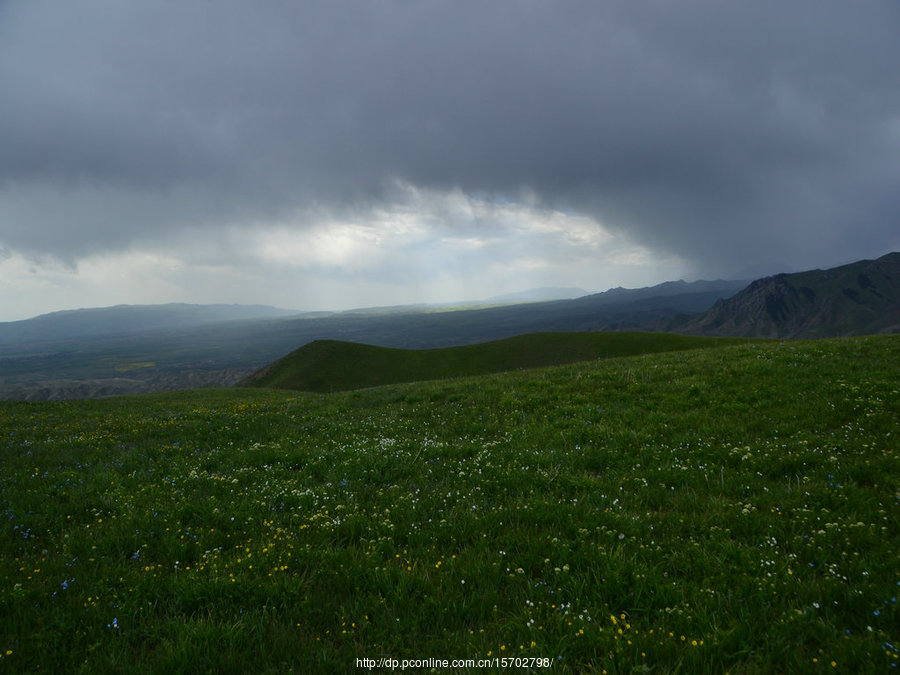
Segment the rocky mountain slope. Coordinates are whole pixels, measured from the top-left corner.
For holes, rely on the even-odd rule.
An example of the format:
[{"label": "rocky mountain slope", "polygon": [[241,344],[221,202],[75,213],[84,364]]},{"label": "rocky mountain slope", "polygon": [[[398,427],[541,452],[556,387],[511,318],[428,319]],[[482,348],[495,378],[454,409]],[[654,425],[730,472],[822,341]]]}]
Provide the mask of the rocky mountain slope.
[{"label": "rocky mountain slope", "polygon": [[900,332],[900,253],[894,252],[873,260],[865,260],[830,269],[772,276],[756,280],[731,298],[719,300],[707,311],[695,317],[674,322],[669,329],[686,334],[744,337],[793,338],[817,338]]}]

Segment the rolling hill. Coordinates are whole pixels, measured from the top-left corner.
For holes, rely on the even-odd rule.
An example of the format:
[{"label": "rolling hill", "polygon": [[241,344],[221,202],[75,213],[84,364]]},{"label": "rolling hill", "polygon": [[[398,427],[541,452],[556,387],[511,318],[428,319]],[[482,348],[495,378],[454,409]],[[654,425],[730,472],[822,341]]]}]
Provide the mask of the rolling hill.
[{"label": "rolling hill", "polygon": [[345,340],[387,347],[423,349],[474,344],[538,331],[657,330],[678,314],[700,312],[743,287],[743,282],[714,281],[710,282],[672,282],[642,289],[617,289],[572,300],[562,300],[484,307],[405,307],[373,308],[335,313],[286,314],[284,309],[194,305],[128,306],[58,312],[23,321],[0,323],[0,399],[27,400],[85,398],[211,386],[229,386],[299,346],[321,339]]},{"label": "rolling hill", "polygon": [[900,332],[900,253],[894,252],[873,260],[865,260],[830,269],[777,275],[757,280],[731,298],[718,300],[708,311],[692,319],[673,322],[669,328],[685,334],[780,338],[819,338]]},{"label": "rolling hill", "polygon": [[[654,331],[696,336],[794,338],[833,337],[900,332],[900,252],[831,269],[777,275],[753,281],[676,281],[638,289],[618,288],[573,299],[494,305],[382,307],[332,313],[299,313],[259,306],[204,305],[123,306],[52,313],[24,321],[0,323],[0,399],[25,400],[85,398],[201,387],[230,386],[298,347],[322,340],[336,340],[389,348],[423,350],[479,344],[531,333],[599,331]],[[413,367],[415,359],[407,353],[408,366],[393,364],[399,374]],[[450,373],[431,364],[425,371]],[[530,362],[508,366],[530,367]]]},{"label": "rolling hill", "polygon": [[519,369],[558,365],[598,359],[669,351],[726,346],[741,341],[735,339],[697,337],[658,333],[598,332],[583,333],[535,333],[474,345],[426,350],[406,350],[330,340],[315,341],[298,349],[240,382],[238,386],[275,388],[319,392],[343,391],[388,384],[478,375]]}]

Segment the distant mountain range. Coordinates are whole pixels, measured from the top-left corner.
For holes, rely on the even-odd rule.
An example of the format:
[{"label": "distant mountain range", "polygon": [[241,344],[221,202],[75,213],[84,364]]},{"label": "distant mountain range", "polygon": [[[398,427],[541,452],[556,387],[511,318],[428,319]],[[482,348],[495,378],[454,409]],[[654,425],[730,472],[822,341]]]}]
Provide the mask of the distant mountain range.
[{"label": "distant mountain range", "polygon": [[110,307],[57,311],[25,320],[10,322],[0,322],[0,345],[4,345],[35,341],[59,340],[85,337],[133,334],[144,334],[155,331],[188,328],[232,322],[266,319],[296,315],[298,311],[282,309],[261,305],[215,304],[208,305],[172,303],[157,305],[121,305]]},{"label": "distant mountain range", "polygon": [[0,399],[40,400],[115,395],[204,386],[229,386],[272,361],[314,340],[332,339],[408,349],[447,347],[485,342],[538,331],[644,330],[663,330],[664,323],[681,314],[703,311],[721,297],[728,297],[745,285],[744,281],[673,283],[642,289],[619,289],[568,300],[507,304],[485,301],[468,306],[444,307],[429,305],[421,306],[372,308],[343,312],[294,313],[269,307],[185,305],[122,306],[51,313],[23,321],[0,323]]},{"label": "distant mountain range", "polygon": [[790,338],[818,338],[900,332],[900,253],[894,252],[874,260],[865,260],[830,269],[776,275],[756,280],[734,296],[717,301],[709,310],[678,325],[674,323],[670,328],[686,334],[747,337]]},{"label": "distant mountain range", "polygon": [[533,302],[547,301],[578,298],[590,294],[585,289],[568,287],[567,288],[557,287],[541,287],[524,291],[495,296],[487,299],[485,303],[510,303]]},{"label": "distant mountain range", "polygon": [[[777,275],[753,281],[675,281],[639,289],[619,288],[575,298],[502,304],[498,297],[475,306],[421,306],[374,308],[342,312],[303,313],[263,306],[201,305],[124,306],[56,312],[23,321],[0,323],[0,398],[37,400],[126,394],[184,388],[231,385],[264,366],[314,340],[337,340],[408,349],[450,347],[486,342],[528,333],[555,331],[652,331],[716,336],[801,338],[900,332],[900,252],[871,261],[863,261],[832,269]],[[552,289],[557,293],[573,289]]]}]

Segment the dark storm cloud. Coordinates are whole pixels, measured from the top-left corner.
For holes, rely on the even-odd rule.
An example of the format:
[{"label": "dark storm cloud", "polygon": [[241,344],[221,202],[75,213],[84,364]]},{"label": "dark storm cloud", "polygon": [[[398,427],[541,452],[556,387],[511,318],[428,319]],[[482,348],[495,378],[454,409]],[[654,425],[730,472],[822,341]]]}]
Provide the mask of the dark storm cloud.
[{"label": "dark storm cloud", "polygon": [[67,257],[161,237],[176,229],[247,223],[347,209],[359,212],[397,198],[396,182],[510,199],[526,196],[544,205],[590,213],[611,229],[716,272],[778,259],[797,266],[877,254],[899,246],[900,122],[900,10],[895,2],[606,2],[328,2],[31,2],[7,0],[0,10],[0,244],[12,249]]}]

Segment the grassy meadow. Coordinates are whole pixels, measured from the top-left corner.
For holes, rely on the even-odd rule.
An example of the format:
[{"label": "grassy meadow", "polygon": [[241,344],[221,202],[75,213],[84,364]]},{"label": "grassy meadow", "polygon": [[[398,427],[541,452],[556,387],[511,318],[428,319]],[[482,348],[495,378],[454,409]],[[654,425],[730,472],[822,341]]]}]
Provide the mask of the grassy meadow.
[{"label": "grassy meadow", "polygon": [[659,673],[890,672],[900,661],[900,338],[889,336],[802,342],[767,342],[599,360],[549,368],[321,395],[263,389],[201,390],[87,401],[0,404],[0,672],[353,672],[359,659],[491,659],[527,656],[550,660],[536,672]]}]

